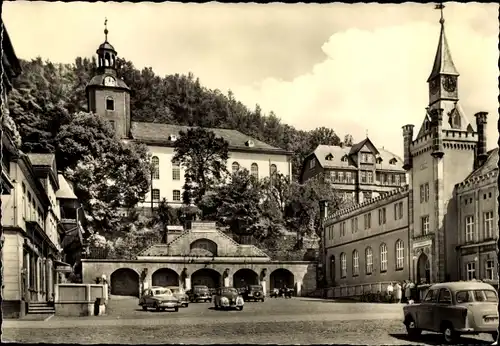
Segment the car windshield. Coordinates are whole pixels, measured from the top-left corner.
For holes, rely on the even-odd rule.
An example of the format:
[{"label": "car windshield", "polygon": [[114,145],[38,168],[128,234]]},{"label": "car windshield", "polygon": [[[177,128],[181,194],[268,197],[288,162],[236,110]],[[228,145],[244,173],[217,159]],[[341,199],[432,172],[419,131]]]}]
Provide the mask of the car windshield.
[{"label": "car windshield", "polygon": [[194,289],[196,291],[204,292],[208,292],[208,287],[204,286],[195,286]]},{"label": "car windshield", "polygon": [[221,294],[238,294],[238,291],[234,288],[225,288],[221,289]]},{"label": "car windshield", "polygon": [[172,293],[169,289],[163,288],[159,288],[157,289],[153,289],[152,291],[154,296],[159,295],[171,295]]},{"label": "car windshield", "polygon": [[179,294],[177,293],[181,294],[185,292],[180,288],[173,287],[175,288],[170,288],[170,290],[171,290],[173,294]]},{"label": "car windshield", "polygon": [[494,303],[498,302],[498,298],[496,292],[492,290],[470,290],[466,291],[460,291],[456,293],[456,297],[457,303],[480,302],[494,302]]},{"label": "car windshield", "polygon": [[252,285],[249,287],[253,290],[262,290],[262,286],[258,285]]}]

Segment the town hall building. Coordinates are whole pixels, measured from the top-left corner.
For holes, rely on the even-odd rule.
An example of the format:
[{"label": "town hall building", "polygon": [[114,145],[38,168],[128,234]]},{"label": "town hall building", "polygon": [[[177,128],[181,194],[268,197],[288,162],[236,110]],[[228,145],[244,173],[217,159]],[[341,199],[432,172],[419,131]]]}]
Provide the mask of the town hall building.
[{"label": "town hall building", "polygon": [[404,157],[403,166],[408,178],[407,184],[377,197],[329,215],[327,207],[323,206],[324,226],[322,235],[324,248],[322,265],[329,296],[356,296],[368,291],[384,291],[389,282],[408,280],[421,284],[458,280],[480,279],[494,283],[498,281],[496,254],[496,240],[498,236],[498,190],[497,186],[498,170],[498,149],[486,151],[486,132],[487,112],[475,113],[475,124],[471,123],[460,104],[459,95],[459,74],[454,64],[445,33],[444,17],[440,19],[441,29],[433,66],[428,81],[429,102],[417,133],[413,124],[403,126]]},{"label": "town hall building", "polygon": [[[142,206],[149,206],[157,204],[164,198],[173,206],[182,205],[182,190],[184,183],[184,175],[183,168],[177,162],[173,162],[175,143],[181,131],[186,131],[190,127],[170,124],[135,122],[131,120],[130,97],[130,89],[123,80],[117,77],[116,64],[117,52],[107,39],[108,31],[106,27],[105,32],[105,42],[100,45],[97,51],[97,68],[95,76],[91,79],[86,88],[89,111],[98,114],[108,121],[115,130],[118,137],[124,140],[131,140],[146,144],[152,156],[152,163],[155,167],[152,176],[151,190],[146,196]],[[243,168],[247,169],[254,177],[261,179],[272,175],[278,172],[291,178],[292,172],[292,152],[277,148],[232,129],[208,129],[229,143],[229,159],[227,163],[228,172],[233,173]]]}]

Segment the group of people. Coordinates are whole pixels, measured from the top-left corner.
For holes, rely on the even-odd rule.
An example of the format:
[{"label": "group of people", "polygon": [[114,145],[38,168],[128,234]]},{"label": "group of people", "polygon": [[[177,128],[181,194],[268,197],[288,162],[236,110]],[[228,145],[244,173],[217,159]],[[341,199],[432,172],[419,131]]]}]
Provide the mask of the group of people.
[{"label": "group of people", "polygon": [[412,281],[408,280],[404,280],[402,283],[398,282],[390,282],[387,288],[387,295],[394,299],[398,303],[404,302],[413,303],[414,299],[413,298],[413,290],[416,286]]}]

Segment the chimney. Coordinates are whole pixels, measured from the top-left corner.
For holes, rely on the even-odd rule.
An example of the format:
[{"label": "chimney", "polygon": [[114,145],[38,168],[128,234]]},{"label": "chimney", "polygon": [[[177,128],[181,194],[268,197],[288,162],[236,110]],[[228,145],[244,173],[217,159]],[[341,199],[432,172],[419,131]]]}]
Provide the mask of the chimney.
[{"label": "chimney", "polygon": [[438,158],[442,158],[444,155],[444,151],[442,135],[442,129],[443,109],[434,109],[430,111],[431,121],[432,143],[432,151],[431,155]]},{"label": "chimney", "polygon": [[485,129],[487,122],[487,118],[488,112],[479,112],[475,114],[477,127],[478,139],[476,150],[475,168],[482,166],[485,162],[487,158],[486,142],[487,142]]},{"label": "chimney", "polygon": [[412,142],[413,136],[413,131],[414,125],[408,124],[402,127],[403,131],[404,149],[404,160],[403,167],[406,171],[412,168],[412,159],[410,150]]}]

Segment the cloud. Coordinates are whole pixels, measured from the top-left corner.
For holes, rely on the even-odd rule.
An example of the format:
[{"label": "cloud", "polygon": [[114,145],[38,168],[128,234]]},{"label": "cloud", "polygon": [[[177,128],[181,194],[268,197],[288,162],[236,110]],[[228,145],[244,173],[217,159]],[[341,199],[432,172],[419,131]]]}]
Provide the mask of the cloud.
[{"label": "cloud", "polygon": [[[313,66],[310,72],[289,81],[267,78],[251,86],[241,86],[233,89],[236,97],[249,106],[259,103],[265,112],[272,110],[286,122],[304,130],[322,126],[332,127],[341,137],[346,133],[350,133],[358,140],[364,139],[367,130],[373,142],[399,154],[402,153],[402,126],[409,123],[415,124],[418,132],[428,102],[427,79],[431,70],[437,46],[439,31],[439,23],[414,22],[409,24],[370,30],[351,29],[333,34],[321,47],[327,57],[324,61]],[[497,37],[492,35],[488,36],[465,25],[456,25],[446,23],[446,33],[455,64],[461,75],[458,79],[462,105],[470,121],[474,122],[474,113],[483,109],[490,112],[488,131],[490,147],[494,146],[498,137],[496,123],[498,60]]]}]

